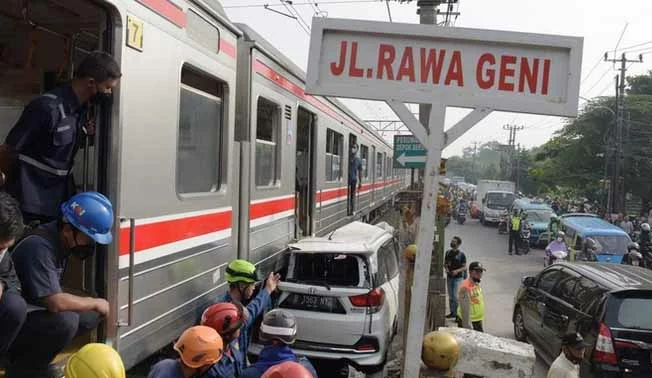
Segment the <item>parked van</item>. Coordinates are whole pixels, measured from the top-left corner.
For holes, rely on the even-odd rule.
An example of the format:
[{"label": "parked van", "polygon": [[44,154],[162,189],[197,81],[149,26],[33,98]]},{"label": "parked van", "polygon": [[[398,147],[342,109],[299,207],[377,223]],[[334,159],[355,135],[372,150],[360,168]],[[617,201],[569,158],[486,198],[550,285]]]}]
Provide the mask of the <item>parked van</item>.
[{"label": "parked van", "polygon": [[519,211],[519,213],[523,211],[527,214],[527,221],[530,227],[530,246],[543,246],[547,245],[549,238],[547,231],[550,218],[553,213],[552,207],[543,202],[537,201],[527,198],[522,198],[514,201],[508,213],[512,214],[515,209]]},{"label": "parked van", "polygon": [[566,242],[570,251],[569,255],[570,261],[583,260],[590,260],[590,257],[582,256],[582,248],[586,239],[589,238],[593,239],[597,245],[597,251],[594,257],[599,262],[621,263],[623,255],[627,252],[627,246],[631,241],[629,235],[620,228],[605,221],[592,214],[578,213],[561,215],[561,230],[566,233]]}]

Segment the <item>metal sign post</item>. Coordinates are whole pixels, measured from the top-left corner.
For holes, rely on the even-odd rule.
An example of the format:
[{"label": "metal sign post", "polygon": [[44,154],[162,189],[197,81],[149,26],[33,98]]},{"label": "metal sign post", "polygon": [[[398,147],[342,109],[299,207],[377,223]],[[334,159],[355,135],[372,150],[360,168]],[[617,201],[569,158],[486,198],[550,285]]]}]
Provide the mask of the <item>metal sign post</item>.
[{"label": "metal sign post", "polygon": [[[435,233],[439,169],[442,149],[452,143],[494,110],[560,116],[577,116],[583,38],[486,30],[325,18],[313,18],[306,87],[306,93],[321,96],[333,96],[385,101],[425,148],[425,152],[408,152],[405,146],[400,155],[395,155],[395,163],[408,168],[425,161],[424,191],[410,306],[410,321],[407,331],[403,377],[413,378],[419,375],[433,243]],[[447,105],[474,109],[469,114],[448,130],[444,129],[445,113]],[[405,103],[432,104],[428,129],[412,115]]]}]

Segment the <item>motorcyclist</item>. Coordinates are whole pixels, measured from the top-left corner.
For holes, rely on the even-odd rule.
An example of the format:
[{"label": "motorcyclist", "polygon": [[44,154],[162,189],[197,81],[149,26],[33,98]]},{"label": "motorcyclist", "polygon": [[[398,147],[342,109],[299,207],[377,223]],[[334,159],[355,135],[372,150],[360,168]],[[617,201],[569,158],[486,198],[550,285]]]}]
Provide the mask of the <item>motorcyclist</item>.
[{"label": "motorcyclist", "polygon": [[600,245],[592,238],[588,238],[583,242],[582,249],[580,255],[576,257],[576,260],[583,261],[597,261],[597,256],[596,254]]},{"label": "motorcyclist", "polygon": [[544,265],[548,265],[552,264],[553,260],[553,252],[557,252],[559,251],[563,252],[568,253],[568,248],[565,242],[565,233],[562,231],[558,231],[556,235],[556,239],[552,240],[545,249],[545,258]]},{"label": "motorcyclist", "polygon": [[652,238],[651,229],[649,223],[642,223],[641,226],[641,230],[638,242],[640,247],[640,251],[647,262],[648,261],[652,260]]},{"label": "motorcyclist", "polygon": [[627,247],[628,251],[623,257],[621,263],[623,264],[635,266],[645,266],[644,263],[642,254],[640,252],[640,248],[638,243],[634,242],[630,242]]},{"label": "motorcyclist", "polygon": [[550,218],[549,225],[548,223],[548,228],[549,240],[552,241],[553,236],[557,235],[560,230],[560,218],[554,213],[553,213]]}]

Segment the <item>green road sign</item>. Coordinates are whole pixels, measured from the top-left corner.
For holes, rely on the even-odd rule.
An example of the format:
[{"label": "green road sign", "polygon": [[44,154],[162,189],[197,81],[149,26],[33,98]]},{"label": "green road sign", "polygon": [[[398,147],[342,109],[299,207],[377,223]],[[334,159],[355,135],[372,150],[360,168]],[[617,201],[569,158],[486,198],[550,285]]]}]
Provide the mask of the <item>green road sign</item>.
[{"label": "green road sign", "polygon": [[413,135],[394,135],[393,168],[425,168],[426,158],[427,151]]}]

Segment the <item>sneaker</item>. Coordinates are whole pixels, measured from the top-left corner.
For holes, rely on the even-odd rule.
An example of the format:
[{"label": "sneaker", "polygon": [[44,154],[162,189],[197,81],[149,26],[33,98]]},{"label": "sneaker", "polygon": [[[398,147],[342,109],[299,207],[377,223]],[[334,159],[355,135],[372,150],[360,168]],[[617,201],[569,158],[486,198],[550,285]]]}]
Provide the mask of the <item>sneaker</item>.
[{"label": "sneaker", "polygon": [[453,319],[457,317],[457,315],[452,313],[450,313],[445,316],[448,319]]}]

